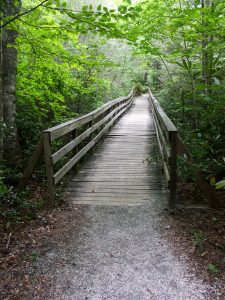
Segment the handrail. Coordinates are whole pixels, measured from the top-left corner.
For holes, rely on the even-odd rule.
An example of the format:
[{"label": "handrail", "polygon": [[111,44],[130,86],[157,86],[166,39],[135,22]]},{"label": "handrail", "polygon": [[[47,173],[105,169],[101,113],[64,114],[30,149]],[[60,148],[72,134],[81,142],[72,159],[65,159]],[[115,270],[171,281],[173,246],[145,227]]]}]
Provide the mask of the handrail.
[{"label": "handrail", "polygon": [[59,138],[69,132],[76,129],[77,128],[82,125],[84,125],[91,121],[95,120],[98,116],[102,114],[109,109],[117,104],[121,105],[120,104],[125,102],[130,99],[133,95],[133,89],[127,96],[121,97],[113,100],[105,104],[99,108],[85,115],[78,118],[73,119],[64,123],[48,129],[43,132],[49,132],[51,137],[51,141],[53,141]]},{"label": "handrail", "polygon": [[[74,165],[78,163],[87,152],[96,145],[96,144],[106,133],[111,128],[121,115],[127,111],[131,105],[133,100],[134,92],[133,89],[127,96],[118,98],[107,103],[95,110],[83,116],[48,129],[42,132],[40,141],[29,162],[28,165],[23,174],[19,186],[20,191],[26,186],[43,152],[44,153],[50,201],[54,202],[56,194],[56,185]],[[55,172],[55,164],[72,151],[72,154],[69,159],[60,169]],[[62,146],[54,152],[53,150],[54,140],[64,139]]]},{"label": "handrail", "polygon": [[169,208],[173,210],[176,206],[176,193],[177,171],[177,129],[171,120],[166,114],[161,107],[159,103],[155,98],[152,93],[150,89],[148,89],[149,93],[149,99],[155,127],[157,139],[161,156],[163,160],[163,168],[167,183],[167,185],[170,191],[169,198]]}]

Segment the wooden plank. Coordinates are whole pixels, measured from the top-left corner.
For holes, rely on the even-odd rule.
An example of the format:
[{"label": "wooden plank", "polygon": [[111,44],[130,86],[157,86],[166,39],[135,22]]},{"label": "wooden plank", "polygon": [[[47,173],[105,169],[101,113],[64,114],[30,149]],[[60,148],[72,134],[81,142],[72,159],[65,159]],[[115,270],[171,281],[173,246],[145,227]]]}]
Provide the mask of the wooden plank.
[{"label": "wooden plank", "polygon": [[34,171],[36,166],[44,152],[44,147],[43,138],[41,137],[39,142],[29,161],[27,166],[25,169],[19,182],[18,189],[20,191],[24,189],[27,186],[28,182],[32,175]]},{"label": "wooden plank", "polygon": [[[141,153],[133,151],[134,152],[121,152],[117,151],[119,152],[114,151],[116,152],[102,151],[98,151],[98,152],[93,155],[96,156],[105,156],[107,154],[109,156],[121,158],[119,157],[123,156],[124,158],[128,157],[126,158],[132,159],[132,157],[135,158],[139,158],[146,157],[147,151],[145,153],[143,152]],[[151,151],[150,149],[149,151]]]},{"label": "wooden plank", "polygon": [[[97,174],[95,175],[100,176],[112,176],[112,175],[121,177],[122,175],[126,175],[131,176],[136,175],[140,176],[139,175],[147,176],[153,174],[153,172],[150,173],[145,171],[146,170],[134,170],[130,171],[129,169],[127,170],[123,170],[119,171],[115,168],[110,171],[104,170],[101,171],[99,170],[94,171],[92,168],[90,171],[90,169],[84,172],[85,171],[80,171],[78,176],[81,175],[85,176]],[[160,174],[160,170],[156,170],[159,171],[156,173]]]},{"label": "wooden plank", "polygon": [[111,182],[79,182],[73,183],[75,182],[71,181],[68,186],[68,189],[76,188],[89,189],[101,189],[99,188],[106,189],[129,189],[129,190],[133,189],[138,190],[142,190],[149,189],[154,191],[155,189],[158,193],[161,189],[162,191],[161,185],[158,187],[154,185],[151,187],[149,183],[150,182],[142,183],[136,183],[122,182],[124,183],[119,182],[115,183]]},{"label": "wooden plank", "polygon": [[144,171],[148,172],[153,169],[152,167],[154,166],[157,171],[158,167],[158,163],[151,163],[151,165],[146,163],[141,163],[129,165],[125,164],[120,164],[116,162],[111,162],[111,164],[104,164],[102,163],[98,164],[98,162],[93,162],[93,160],[88,162],[90,163],[87,165],[83,165],[82,170],[83,171],[94,171],[94,167],[97,171],[98,170],[103,172],[109,170],[121,171],[119,170],[136,171]]},{"label": "wooden plank", "polygon": [[160,180],[156,179],[152,180],[145,179],[139,180],[141,179],[129,180],[131,179],[117,180],[113,179],[113,181],[112,181],[109,179],[104,179],[106,180],[101,179],[91,180],[92,179],[82,180],[78,180],[74,179],[71,181],[75,183],[73,184],[81,183],[81,184],[100,183],[112,183],[115,185],[136,185],[144,185],[148,186],[147,184],[151,185],[157,187],[155,188],[161,187],[164,182],[164,180]]},{"label": "wooden plank", "polygon": [[[121,203],[119,202],[137,203],[150,201],[150,197],[148,198],[133,198],[121,197],[115,198],[117,197],[102,197],[98,198],[86,197],[77,197],[73,195],[71,195],[71,198],[76,201],[86,201],[90,202],[94,201],[109,202],[116,202]],[[153,195],[152,197],[154,197]]]},{"label": "wooden plank", "polygon": [[135,198],[120,197],[116,198],[117,197],[112,198],[107,196],[106,197],[102,197],[98,199],[99,198],[85,197],[81,197],[71,196],[72,199],[76,201],[84,201],[93,202],[91,201],[111,202],[111,201],[120,203],[121,202],[136,203],[145,202],[145,203],[152,200],[153,199],[163,199],[161,198],[165,196],[163,195],[151,195],[151,196],[140,198],[141,197]]},{"label": "wooden plank", "polygon": [[[68,186],[67,191],[72,192],[74,192],[80,194],[82,193],[83,194],[95,193],[100,194],[113,194],[111,193],[118,194],[116,193],[123,194],[128,194],[126,195],[135,194],[148,194],[148,195],[153,193],[152,190],[148,187],[144,189],[145,188],[137,189],[131,189],[122,187],[118,188],[102,188],[104,187],[98,188],[88,188],[88,186],[84,186],[82,189],[82,187],[78,188],[73,187],[69,188]],[[154,190],[154,193],[158,193],[159,190]]]},{"label": "wooden plank", "polygon": [[[75,176],[74,178],[70,180],[69,187],[82,187],[87,186],[87,188],[95,186],[96,187],[110,187],[108,188],[115,187],[123,187],[130,188],[134,187],[135,188],[144,187],[152,189],[158,189],[158,186],[151,185],[151,182],[147,181],[145,182],[123,181],[114,182],[102,181],[80,181],[78,182],[74,181]],[[161,184],[163,181],[163,180],[160,182],[157,180],[159,186],[161,186]],[[163,175],[161,175],[161,178],[163,178]]]},{"label": "wooden plank", "polygon": [[[145,165],[144,167],[137,165],[138,166],[132,165],[129,169],[129,165],[119,165],[117,168],[116,164],[102,165],[98,166],[97,162],[96,164],[91,163],[88,167],[84,166],[82,168],[83,170],[90,171],[88,170],[92,171],[94,167],[97,170],[106,171],[109,169],[111,169],[113,171],[122,170],[120,171],[124,170],[125,172],[131,170],[129,171],[134,171],[136,170],[141,172],[143,169],[143,172],[153,172],[157,170],[159,170],[159,168],[158,164],[154,163],[154,166],[152,163],[152,168],[150,169],[149,165]],[[132,167],[133,166],[135,167]]]},{"label": "wooden plank", "polygon": [[[107,168],[114,167],[117,165],[118,165],[118,168],[129,168],[129,166],[133,168],[149,168],[149,164],[146,159],[143,163],[143,159],[142,161],[134,162],[131,160],[130,160],[128,165],[128,161],[122,162],[124,161],[119,162],[121,161],[110,162],[104,161],[106,162],[101,161],[98,165],[98,163],[96,159],[94,160],[92,160],[89,165],[91,167],[103,167]],[[156,166],[156,163],[151,163],[152,166]]]},{"label": "wooden plank", "polygon": [[[123,178],[130,179],[140,179],[144,178],[149,179],[158,177],[156,175],[160,174],[160,169],[159,172],[156,174],[142,174],[144,173],[136,174],[125,173],[109,174],[98,174],[96,173],[94,177],[94,180],[105,179],[119,180],[123,180]],[[78,174],[75,178],[78,180],[88,180],[93,178],[93,175],[91,174]]]},{"label": "wooden plank", "polygon": [[71,200],[75,202],[76,204],[83,205],[88,205],[105,206],[134,206],[143,205],[145,203],[144,201],[140,202],[121,201],[117,202],[111,201],[92,201],[88,200],[84,201],[85,200],[79,200],[75,198],[71,198]]},{"label": "wooden plank", "polygon": [[82,198],[89,198],[89,199],[93,198],[93,200],[97,198],[101,199],[102,198],[107,198],[107,197],[111,199],[118,199],[122,198],[124,199],[128,199],[133,200],[131,199],[140,200],[147,199],[149,198],[149,194],[147,193],[130,194],[126,193],[96,193],[98,192],[90,193],[79,193],[74,191],[70,191],[70,195],[73,197]]}]

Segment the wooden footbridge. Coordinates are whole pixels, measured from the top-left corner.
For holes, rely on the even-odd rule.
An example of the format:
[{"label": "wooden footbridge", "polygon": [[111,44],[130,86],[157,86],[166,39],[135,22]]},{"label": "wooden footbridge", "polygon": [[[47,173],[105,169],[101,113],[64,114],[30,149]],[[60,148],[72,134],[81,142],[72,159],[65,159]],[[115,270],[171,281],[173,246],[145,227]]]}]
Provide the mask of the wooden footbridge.
[{"label": "wooden footbridge", "polygon": [[41,136],[40,142],[35,151],[24,173],[20,185],[20,189],[25,187],[40,157],[44,153],[47,175],[50,201],[54,202],[56,193],[56,186],[69,171],[71,175],[67,190],[71,199],[77,203],[82,204],[109,205],[138,205],[150,200],[154,197],[160,196],[168,190],[168,202],[170,208],[174,208],[176,204],[176,169],[177,151],[185,152],[177,135],[177,131],[175,126],[164,112],[149,89],[149,93],[135,98],[133,90],[128,96],[119,98],[107,103],[100,108],[88,114],[44,131]]},{"label": "wooden footbridge", "polygon": [[156,163],[149,163],[149,157],[157,154],[155,132],[152,118],[149,112],[149,103],[146,95],[134,99],[131,108],[107,134],[101,144],[98,145],[93,155],[86,161],[70,183],[68,189],[69,195],[76,203],[83,204],[112,205],[137,205],[149,200],[152,194],[161,194],[163,187],[162,173]]}]

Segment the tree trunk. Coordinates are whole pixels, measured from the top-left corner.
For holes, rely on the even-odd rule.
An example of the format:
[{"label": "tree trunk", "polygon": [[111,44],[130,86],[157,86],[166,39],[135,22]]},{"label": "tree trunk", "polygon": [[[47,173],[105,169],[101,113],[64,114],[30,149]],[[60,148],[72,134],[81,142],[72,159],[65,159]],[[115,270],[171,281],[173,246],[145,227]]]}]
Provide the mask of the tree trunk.
[{"label": "tree trunk", "polygon": [[207,29],[206,12],[203,10],[211,8],[212,12],[213,12],[213,8],[214,6],[213,1],[205,0],[201,0],[202,16],[202,74],[203,80],[206,86],[205,91],[206,95],[211,93],[210,87],[211,83],[212,71],[212,63],[213,55],[212,50],[208,49],[208,45],[212,42],[213,38],[212,36],[209,36]]},{"label": "tree trunk", "polygon": [[[9,28],[4,28],[2,31],[2,93],[3,115],[3,122],[6,128],[5,130],[3,142],[3,158],[12,163],[18,164],[18,159],[21,155],[18,138],[17,132],[16,119],[16,81],[17,59],[17,51],[15,47],[14,47],[16,39],[18,35],[17,31],[13,30]],[[12,0],[5,3],[4,10],[4,17],[11,16],[18,14],[20,9],[20,3],[15,6],[13,0]]]},{"label": "tree trunk", "polygon": [[[0,28],[0,161],[3,157],[3,107],[2,90],[2,31]],[[1,20],[0,23],[1,25]]]}]

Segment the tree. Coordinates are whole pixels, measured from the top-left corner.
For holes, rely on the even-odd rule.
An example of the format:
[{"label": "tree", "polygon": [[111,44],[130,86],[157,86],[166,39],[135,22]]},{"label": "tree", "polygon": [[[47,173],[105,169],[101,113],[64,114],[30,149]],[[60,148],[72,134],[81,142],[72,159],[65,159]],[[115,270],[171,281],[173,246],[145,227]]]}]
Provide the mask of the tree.
[{"label": "tree", "polygon": [[[137,4],[134,9],[140,9],[140,16],[137,15],[136,20],[123,24],[127,36],[136,41],[138,52],[149,57],[153,63],[150,69],[152,86],[157,94],[163,105],[176,124],[183,138],[188,145],[196,160],[203,165],[205,170],[217,173],[218,169],[224,168],[224,160],[225,154],[223,145],[225,141],[223,132],[225,128],[224,111],[225,104],[224,89],[224,45],[225,21],[224,14],[225,2],[218,0],[203,0],[199,1],[173,0],[160,1],[149,0]],[[161,61],[161,68],[155,68],[154,60]],[[160,85],[156,82],[155,78],[160,79]]]},{"label": "tree", "polygon": [[[17,31],[12,27],[3,27],[1,34],[1,79],[1,103],[0,107],[1,111],[0,115],[1,117],[1,123],[0,152],[2,157],[13,163],[18,162],[18,157],[20,154],[16,123],[16,98],[15,94],[16,80],[17,51],[15,47],[14,47],[16,39],[18,35]],[[3,3],[1,11],[1,23],[8,18],[18,14],[20,10],[21,6],[21,1],[10,0]],[[3,136],[3,127],[5,127],[5,131]]]}]

